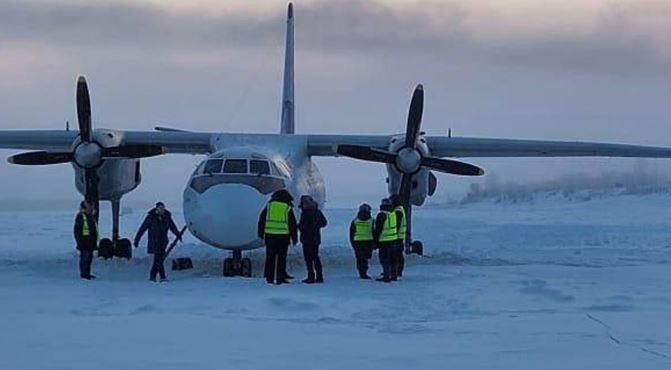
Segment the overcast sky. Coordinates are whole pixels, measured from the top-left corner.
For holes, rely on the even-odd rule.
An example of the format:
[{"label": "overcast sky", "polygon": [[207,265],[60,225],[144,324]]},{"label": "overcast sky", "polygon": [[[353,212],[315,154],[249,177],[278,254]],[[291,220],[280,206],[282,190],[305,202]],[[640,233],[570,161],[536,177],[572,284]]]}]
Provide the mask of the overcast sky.
[{"label": "overcast sky", "polygon": [[[451,127],[455,136],[468,136],[610,141],[671,146],[671,42],[671,3],[667,0],[518,0],[496,1],[459,0],[371,1],[296,1],[296,128],[301,133],[386,133],[403,131],[410,93],[417,82],[423,83],[427,92],[423,128],[430,134],[443,134]],[[94,126],[147,131],[157,124],[204,131],[241,132],[278,132],[279,121],[285,9],[285,1],[101,1],[65,0],[61,1],[7,0],[0,2],[0,129],[60,129],[66,120],[74,121],[74,87],[77,74],[86,74],[91,88]],[[72,170],[68,165],[34,168],[0,165],[2,197],[75,198]],[[635,161],[611,159],[474,159],[498,177],[534,181],[561,173],[633,167]],[[317,159],[329,184],[327,191],[333,200],[346,200],[354,187],[358,198],[384,194],[384,172],[382,166],[345,159]],[[185,183],[199,157],[155,158],[144,162],[144,184],[129,197],[179,199]],[[440,175],[442,188],[462,188],[471,181]],[[4,157],[14,152],[0,151]]]}]

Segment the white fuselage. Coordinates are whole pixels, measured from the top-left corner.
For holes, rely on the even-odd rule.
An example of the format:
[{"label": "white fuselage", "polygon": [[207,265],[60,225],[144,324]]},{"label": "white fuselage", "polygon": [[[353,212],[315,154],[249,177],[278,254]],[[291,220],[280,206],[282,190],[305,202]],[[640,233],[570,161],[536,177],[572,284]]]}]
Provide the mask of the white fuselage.
[{"label": "white fuselage", "polygon": [[254,137],[226,134],[213,139],[213,147],[217,150],[206,158],[196,169],[189,180],[183,195],[183,210],[186,223],[191,233],[200,240],[215,247],[232,250],[246,250],[258,248],[263,245],[257,234],[257,226],[258,218],[273,192],[280,189],[287,189],[297,201],[301,195],[310,195],[322,206],[325,200],[324,182],[317,168],[307,154],[304,137],[289,135],[280,137],[259,135]]}]

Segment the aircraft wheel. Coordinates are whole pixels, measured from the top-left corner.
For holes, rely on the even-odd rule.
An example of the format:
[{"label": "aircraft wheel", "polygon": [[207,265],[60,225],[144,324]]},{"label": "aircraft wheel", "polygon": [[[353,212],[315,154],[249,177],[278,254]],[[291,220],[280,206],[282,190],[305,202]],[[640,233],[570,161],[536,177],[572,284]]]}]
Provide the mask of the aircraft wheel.
[{"label": "aircraft wheel", "polygon": [[129,261],[132,257],[132,244],[130,240],[128,239],[122,239],[117,242],[117,256],[121,258],[125,258]]},{"label": "aircraft wheel", "polygon": [[233,259],[231,258],[227,258],[224,260],[223,269],[223,275],[226,277],[231,277],[235,275],[235,273],[233,263]]},{"label": "aircraft wheel", "polygon": [[101,257],[105,259],[109,259],[113,257],[114,255],[114,246],[111,240],[107,238],[103,238],[105,239],[100,240],[98,250],[98,257]]},{"label": "aircraft wheel", "polygon": [[248,258],[244,258],[243,260],[242,258],[241,271],[241,276],[246,277],[252,277],[252,264],[250,259]]}]

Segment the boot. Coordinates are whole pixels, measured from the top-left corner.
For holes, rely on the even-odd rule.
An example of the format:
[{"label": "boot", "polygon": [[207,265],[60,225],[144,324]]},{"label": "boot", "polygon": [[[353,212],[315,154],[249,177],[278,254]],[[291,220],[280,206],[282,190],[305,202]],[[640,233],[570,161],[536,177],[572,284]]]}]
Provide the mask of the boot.
[{"label": "boot", "polygon": [[307,278],[302,280],[303,283],[308,284],[313,284],[315,283],[315,279],[311,277],[309,277]]}]

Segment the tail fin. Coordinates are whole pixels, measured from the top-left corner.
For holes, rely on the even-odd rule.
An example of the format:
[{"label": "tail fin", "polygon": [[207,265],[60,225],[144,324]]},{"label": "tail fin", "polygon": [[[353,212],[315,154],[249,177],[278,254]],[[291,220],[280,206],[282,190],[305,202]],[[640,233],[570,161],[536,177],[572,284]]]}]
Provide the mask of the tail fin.
[{"label": "tail fin", "polygon": [[285,51],[285,61],[283,81],[283,94],[282,101],[281,124],[281,134],[294,134],[295,130],[294,119],[294,111],[295,107],[294,102],[294,25],[293,4],[289,2],[288,7]]}]

